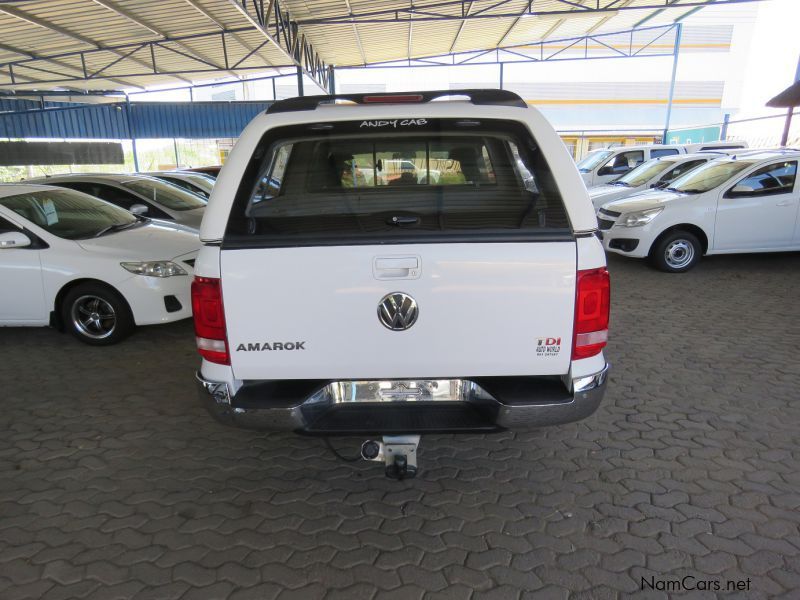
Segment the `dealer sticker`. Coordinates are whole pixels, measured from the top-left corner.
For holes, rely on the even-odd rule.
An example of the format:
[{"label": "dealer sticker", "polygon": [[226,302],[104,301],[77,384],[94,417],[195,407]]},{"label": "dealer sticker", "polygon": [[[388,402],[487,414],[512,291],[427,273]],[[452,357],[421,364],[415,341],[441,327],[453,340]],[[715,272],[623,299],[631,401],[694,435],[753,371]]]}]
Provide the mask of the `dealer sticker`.
[{"label": "dealer sticker", "polygon": [[546,337],[548,338],[538,338],[537,340],[536,355],[542,357],[558,356],[561,350],[561,338]]}]

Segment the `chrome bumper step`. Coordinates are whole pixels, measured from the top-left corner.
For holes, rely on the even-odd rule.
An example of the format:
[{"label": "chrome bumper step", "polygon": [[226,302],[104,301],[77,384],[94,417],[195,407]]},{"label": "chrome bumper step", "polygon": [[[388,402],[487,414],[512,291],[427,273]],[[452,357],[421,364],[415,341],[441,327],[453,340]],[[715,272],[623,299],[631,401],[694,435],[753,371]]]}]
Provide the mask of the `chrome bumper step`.
[{"label": "chrome bumper step", "polygon": [[600,372],[565,382],[557,377],[494,377],[467,379],[360,381],[291,380],[283,381],[247,381],[233,394],[226,383],[207,380],[198,372],[197,377],[204,403],[215,418],[228,425],[261,430],[282,430],[308,434],[337,435],[363,434],[368,435],[446,432],[459,433],[504,430],[525,430],[575,421],[587,417],[597,409],[605,391],[608,369],[608,364]]}]

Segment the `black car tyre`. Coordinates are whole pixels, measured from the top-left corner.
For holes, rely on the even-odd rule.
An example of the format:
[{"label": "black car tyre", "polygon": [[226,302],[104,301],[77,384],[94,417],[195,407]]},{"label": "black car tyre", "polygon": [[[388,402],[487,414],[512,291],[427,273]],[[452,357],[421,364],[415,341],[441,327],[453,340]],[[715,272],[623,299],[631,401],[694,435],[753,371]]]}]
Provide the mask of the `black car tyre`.
[{"label": "black car tyre", "polygon": [[136,327],[128,304],[115,290],[98,283],[84,283],[68,291],[62,302],[62,321],[66,329],[79,340],[89,345],[112,345],[127,337]]},{"label": "black car tyre", "polygon": [[687,231],[675,230],[662,235],[654,244],[650,255],[650,259],[653,265],[660,270],[672,273],[680,273],[688,271],[695,266],[702,256],[702,245],[695,235]]}]

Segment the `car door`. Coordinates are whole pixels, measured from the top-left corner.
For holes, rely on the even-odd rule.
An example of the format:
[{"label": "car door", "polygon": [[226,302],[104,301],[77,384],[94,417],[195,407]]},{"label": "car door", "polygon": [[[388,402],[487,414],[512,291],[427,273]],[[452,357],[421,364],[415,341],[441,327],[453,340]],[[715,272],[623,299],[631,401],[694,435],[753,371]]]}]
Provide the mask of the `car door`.
[{"label": "car door", "polygon": [[714,249],[722,251],[772,249],[781,249],[792,245],[800,201],[796,183],[797,161],[780,160],[758,167],[735,183],[724,187],[718,202],[714,239]]},{"label": "car door", "polygon": [[616,179],[620,177],[637,166],[643,163],[645,159],[644,155],[644,151],[640,150],[620,152],[611,158],[602,166],[598,170],[592,185],[600,185]]},{"label": "car door", "polygon": [[[7,325],[47,324],[49,313],[45,305],[40,253],[40,246],[34,238],[31,246],[16,248],[10,247],[0,248],[0,320],[0,324]],[[0,215],[0,233],[22,232],[22,230]]]}]

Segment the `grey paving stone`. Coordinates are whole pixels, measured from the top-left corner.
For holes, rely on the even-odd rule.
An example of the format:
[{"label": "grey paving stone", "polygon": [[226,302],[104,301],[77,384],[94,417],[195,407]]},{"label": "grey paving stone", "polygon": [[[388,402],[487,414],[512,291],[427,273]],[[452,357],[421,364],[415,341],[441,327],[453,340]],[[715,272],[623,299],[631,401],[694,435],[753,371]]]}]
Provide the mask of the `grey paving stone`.
[{"label": "grey paving stone", "polygon": [[[800,256],[796,254],[710,257],[685,276],[667,277],[631,260],[609,257],[615,295],[608,357],[613,366],[607,399],[595,415],[580,423],[516,434],[452,436],[434,435],[423,437],[419,478],[401,483],[385,480],[377,466],[336,462],[317,439],[234,430],[219,426],[199,407],[190,373],[198,364],[190,322],[142,329],[119,347],[87,348],[50,329],[4,329],[0,357],[4,386],[0,432],[0,599],[122,597],[138,599],[245,598],[480,598],[567,598],[664,597],[640,594],[638,575],[691,572],[697,576],[753,579],[752,598],[794,597],[800,584],[800,462],[796,432],[800,409],[796,396],[800,334],[795,305]],[[355,453],[362,439],[336,440],[343,452]]]}]

